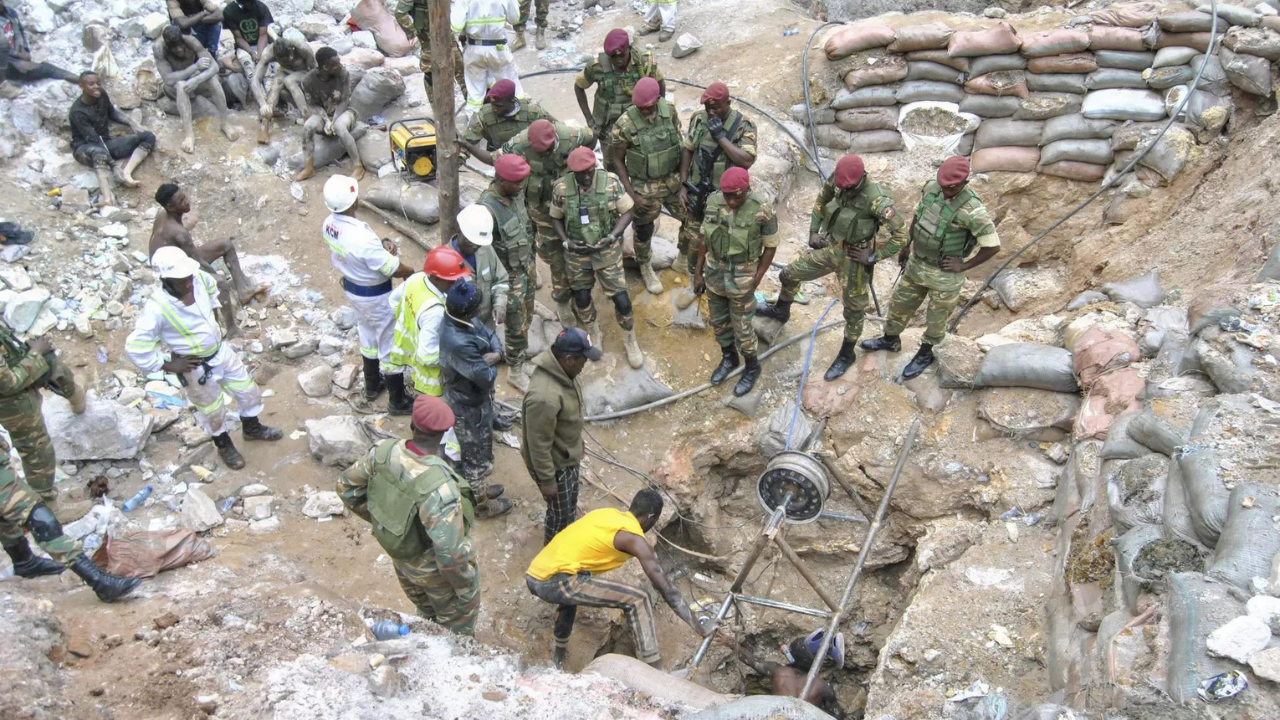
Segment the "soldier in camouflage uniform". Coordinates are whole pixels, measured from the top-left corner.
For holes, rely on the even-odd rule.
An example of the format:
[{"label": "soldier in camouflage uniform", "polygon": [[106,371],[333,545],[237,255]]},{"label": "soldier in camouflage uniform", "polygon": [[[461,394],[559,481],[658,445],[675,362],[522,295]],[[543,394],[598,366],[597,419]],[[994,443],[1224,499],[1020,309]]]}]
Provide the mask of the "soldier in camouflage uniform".
[{"label": "soldier in camouflage uniform", "polygon": [[[420,68],[424,75],[424,85],[429,97],[432,89],[433,77],[431,35],[429,29],[429,0],[399,0],[395,12],[396,19],[407,34],[416,35],[419,42]],[[454,78],[458,87],[466,89],[463,74],[463,61],[461,52],[456,43],[450,42],[451,50],[454,56]]]},{"label": "soldier in camouflage uniform", "polygon": [[510,287],[505,320],[505,358],[508,365],[508,382],[521,391],[527,388],[529,378],[525,365],[528,343],[528,329],[533,315],[535,291],[532,275],[535,269],[532,242],[532,225],[524,199],[524,184],[530,173],[529,164],[517,154],[506,154],[495,161],[495,178],[476,202],[491,211],[494,219],[494,235],[493,246],[509,276]]},{"label": "soldier in camouflage uniform", "polygon": [[749,170],[755,162],[757,135],[755,125],[732,107],[727,86],[720,82],[713,82],[700,97],[704,108],[693,115],[683,141],[683,151],[680,168],[680,201],[685,207],[689,222],[683,223],[678,236],[678,248],[685,261],[678,257],[674,266],[677,271],[686,270],[691,275],[697,259],[702,240],[697,229],[702,220],[706,202],[715,192],[724,171],[729,167],[741,167]]},{"label": "soldier in camouflage uniform", "polygon": [[500,152],[516,154],[524,158],[531,170],[525,188],[525,203],[535,227],[536,254],[547,263],[551,272],[552,296],[561,324],[566,327],[573,326],[576,321],[570,302],[571,293],[566,266],[565,251],[560,238],[553,229],[551,211],[552,187],[567,171],[567,159],[572,150],[579,147],[594,147],[595,141],[590,129],[572,128],[561,123],[540,118],[504,144]]},{"label": "soldier in camouflage uniform", "polygon": [[[535,8],[536,38],[535,42],[537,50],[543,50],[547,47],[545,34],[548,24],[549,4],[550,0],[519,0],[520,14],[519,19],[514,26],[516,37],[512,45],[512,50],[517,51],[526,47],[527,43],[524,33],[528,23],[531,7]],[[583,9],[587,9],[596,3],[587,0]]]},{"label": "soldier in camouflage uniform", "polygon": [[[56,459],[51,439],[46,428],[41,410],[42,403],[41,388],[46,388],[68,399],[74,414],[85,412],[85,397],[83,388],[77,384],[69,368],[57,358],[49,341],[40,337],[28,343],[19,340],[7,326],[0,324],[0,353],[3,357],[3,365],[0,369],[0,424],[8,430],[22,461],[27,483],[55,513],[65,513],[58,506],[58,490],[54,487]],[[68,520],[74,519],[65,514],[60,514]]]},{"label": "soldier in camouflage uniform", "polygon": [[[633,49],[626,31],[620,28],[609,31],[604,41],[604,52],[586,64],[576,77],[574,89],[578,104],[588,125],[599,140],[606,168],[612,166],[612,128],[631,105],[634,88],[641,78],[650,77],[658,83],[661,95],[665,95],[665,80],[651,53]],[[593,106],[589,106],[586,91],[592,84],[596,86]]]},{"label": "soldier in camouflage uniform", "polygon": [[829,382],[841,377],[855,360],[855,346],[863,328],[876,247],[875,236],[882,226],[888,228],[893,246],[902,247],[907,239],[905,225],[896,213],[890,191],[887,187],[867,181],[863,160],[857,155],[846,155],[838,161],[834,175],[824,185],[812,210],[809,243],[813,251],[793,261],[781,273],[781,289],[776,303],[758,309],[759,314],[785,323],[789,319],[791,306],[802,282],[813,281],[835,272],[840,282],[846,323],[843,342],[835,359],[823,377]]},{"label": "soldier in camouflage uniform", "polygon": [[686,222],[679,171],[682,152],[680,119],[673,105],[660,96],[660,85],[651,78],[641,78],[633,94],[633,103],[613,127],[612,157],[606,156],[635,205],[633,214],[636,260],[648,291],[656,295],[663,291],[663,287],[651,265],[651,241],[655,231],[655,223],[664,207],[680,223]]},{"label": "soldier in camouflage uniform", "polygon": [[476,522],[471,489],[443,457],[442,436],[453,426],[454,416],[448,405],[438,397],[419,395],[414,403],[411,441],[383,440],[364,459],[340,475],[336,489],[344,504],[356,515],[371,523],[373,535],[392,561],[399,584],[422,616],[460,635],[473,636],[480,603],[480,583],[477,554],[470,533]]},{"label": "soldier in camouflage uniform", "polygon": [[601,333],[591,293],[597,279],[614,304],[617,320],[624,333],[624,343],[629,365],[637,369],[643,366],[644,358],[635,335],[632,305],[628,295],[623,264],[623,256],[634,256],[635,251],[631,240],[622,238],[626,228],[631,222],[632,200],[623,190],[620,180],[615,175],[597,167],[594,152],[586,147],[579,147],[569,154],[568,168],[571,172],[565,175],[553,186],[550,210],[555,232],[562,239],[578,318],[596,345],[601,345]]},{"label": "soldier in camouflage uniform", "polygon": [[906,263],[905,272],[891,300],[883,337],[863,342],[861,346],[870,351],[887,350],[895,353],[901,349],[899,336],[924,300],[929,299],[925,332],[918,352],[903,370],[903,379],[915,378],[934,361],[933,347],[945,339],[946,324],[958,301],[965,279],[964,273],[994,257],[999,251],[1000,243],[996,228],[980,198],[967,185],[970,169],[965,157],[956,156],[944,161],[935,179],[924,186],[910,229],[910,261],[905,260],[907,249],[892,241],[875,254],[877,260],[900,252],[899,260]]},{"label": "soldier in camouflage uniform", "polygon": [[493,152],[530,126],[535,120],[544,119],[554,121],[553,117],[537,103],[526,98],[517,98],[515,82],[501,79],[491,87],[486,95],[486,102],[470,121],[465,136],[459,140],[460,145],[483,163],[491,165],[495,162]]},{"label": "soldier in camouflage uniform", "polygon": [[756,308],[755,291],[770,265],[778,247],[777,220],[773,207],[762,198],[750,192],[750,178],[747,170],[736,167],[727,169],[720,180],[721,192],[709,200],[701,231],[704,238],[694,276],[694,288],[696,293],[707,292],[711,323],[722,352],[722,360],[711,376],[713,386],[722,383],[739,364],[739,351],[745,360],[744,372],[733,390],[735,396],[743,396],[751,391],[760,374],[757,352],[757,339],[752,323]]}]

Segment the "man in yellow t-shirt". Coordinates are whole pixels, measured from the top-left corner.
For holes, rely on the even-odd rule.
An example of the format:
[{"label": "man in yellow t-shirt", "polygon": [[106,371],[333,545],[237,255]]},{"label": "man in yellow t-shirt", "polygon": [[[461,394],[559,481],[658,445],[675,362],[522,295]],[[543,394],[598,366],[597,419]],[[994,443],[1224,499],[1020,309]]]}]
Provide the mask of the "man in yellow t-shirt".
[{"label": "man in yellow t-shirt", "polygon": [[542,600],[560,605],[554,629],[553,661],[556,667],[562,667],[578,606],[618,608],[622,610],[635,640],[639,659],[655,667],[660,663],[652,599],[645,589],[624,583],[604,580],[595,576],[622,566],[632,557],[637,558],[646,575],[675,613],[702,637],[709,634],[692,615],[678,590],[666,576],[644,534],[654,527],[662,511],[664,499],[654,489],[642,489],[634,497],[627,512],[609,508],[592,511],[559,532],[533,560],[527,571],[526,580],[530,592]]}]

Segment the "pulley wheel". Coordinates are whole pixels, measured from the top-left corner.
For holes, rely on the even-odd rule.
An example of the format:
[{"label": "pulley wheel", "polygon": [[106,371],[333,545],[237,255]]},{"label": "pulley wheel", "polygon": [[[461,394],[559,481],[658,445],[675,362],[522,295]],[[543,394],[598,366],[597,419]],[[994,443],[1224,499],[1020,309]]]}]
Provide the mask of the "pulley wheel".
[{"label": "pulley wheel", "polygon": [[786,451],[772,458],[757,482],[757,493],[759,501],[766,511],[772,513],[781,505],[790,493],[791,498],[786,507],[785,518],[788,522],[800,524],[812,522],[818,518],[830,493],[830,481],[825,468],[821,463],[805,453]]}]

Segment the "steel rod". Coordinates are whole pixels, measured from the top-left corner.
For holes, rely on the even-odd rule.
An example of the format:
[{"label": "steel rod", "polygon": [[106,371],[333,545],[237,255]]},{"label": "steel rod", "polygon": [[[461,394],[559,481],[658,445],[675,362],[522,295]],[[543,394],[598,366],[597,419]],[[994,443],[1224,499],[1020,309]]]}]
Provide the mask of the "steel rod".
[{"label": "steel rod", "polygon": [[864,523],[869,521],[866,516],[847,515],[847,514],[823,511],[817,518],[822,519],[858,523]]},{"label": "steel rod", "polygon": [[831,616],[819,648],[814,655],[815,659],[799,697],[807,698],[822,667],[824,659],[832,643],[833,637],[843,618],[851,600],[854,588],[862,572],[878,531],[887,512],[893,494],[909,453],[914,443],[920,422],[918,417],[912,424],[906,436],[894,471],[888,483],[875,516],[872,521],[853,570],[845,589],[837,611]]},{"label": "steel rod", "polygon": [[798,613],[816,617],[829,618],[832,613],[827,611],[800,606],[764,598],[739,594],[734,596],[736,600],[755,605]]},{"label": "steel rod", "polygon": [[785,539],[781,533],[774,538],[775,543],[783,553],[786,558],[801,576],[813,589],[828,607],[834,612],[838,611],[840,607],[836,603],[823,588],[807,567],[803,561]]}]

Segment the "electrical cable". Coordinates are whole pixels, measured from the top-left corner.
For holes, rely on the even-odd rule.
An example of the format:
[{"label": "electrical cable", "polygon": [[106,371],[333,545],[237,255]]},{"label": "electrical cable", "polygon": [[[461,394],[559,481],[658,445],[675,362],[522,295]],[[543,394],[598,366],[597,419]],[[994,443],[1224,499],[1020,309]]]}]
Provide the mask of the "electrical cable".
[{"label": "electrical cable", "polygon": [[816,341],[816,336],[819,328],[829,312],[840,299],[834,297],[821,314],[813,326],[810,336],[810,341],[803,366],[802,373],[795,400],[795,405],[789,425],[785,445],[785,450],[790,450],[792,446],[793,434],[802,402],[802,397],[810,368]]},{"label": "electrical cable", "polygon": [[817,172],[825,183],[827,177],[819,161],[819,153],[815,125],[813,119],[809,82],[808,63],[809,53],[813,42],[819,32],[827,27],[842,24],[838,22],[826,22],[813,30],[805,46],[802,56],[802,75],[801,80],[803,89],[807,123],[812,147],[812,156]]}]

